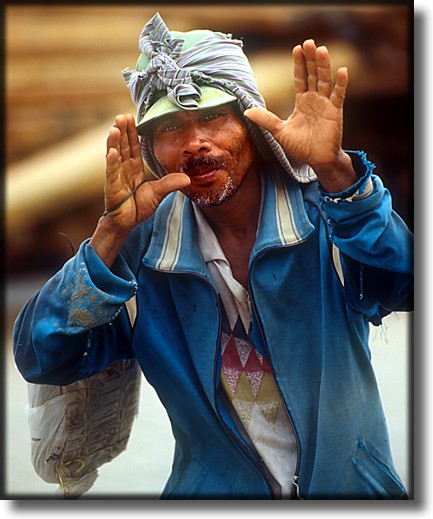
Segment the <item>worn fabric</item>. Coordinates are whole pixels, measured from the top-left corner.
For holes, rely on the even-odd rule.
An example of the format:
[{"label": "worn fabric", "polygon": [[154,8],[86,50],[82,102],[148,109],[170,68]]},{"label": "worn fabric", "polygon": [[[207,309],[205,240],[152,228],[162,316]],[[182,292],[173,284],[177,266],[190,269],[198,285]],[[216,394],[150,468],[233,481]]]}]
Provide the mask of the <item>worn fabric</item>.
[{"label": "worn fabric", "polygon": [[248,436],[247,441],[252,442],[253,447],[269,472],[271,477],[276,480],[273,491],[283,498],[290,498],[293,491],[293,478],[296,469],[297,455],[296,438],[274,378],[273,370],[268,360],[254,348],[249,335],[252,319],[250,298],[246,289],[234,278],[228,261],[211,227],[199,208],[192,206],[197,220],[198,240],[201,253],[209,269],[221,302],[221,385],[226,394],[229,407],[241,422],[241,430]]},{"label": "worn fabric", "polygon": [[[405,490],[393,464],[387,427],[371,362],[368,340],[370,323],[379,324],[387,313],[412,309],[413,263],[413,239],[403,221],[392,211],[390,195],[362,153],[350,153],[360,178],[354,187],[337,197],[322,192],[316,182],[303,189],[280,170],[265,169],[265,196],[260,223],[249,266],[252,319],[250,336],[256,350],[269,360],[297,438],[297,456],[294,480],[303,499],[405,499]],[[135,228],[110,271],[87,242],[22,310],[14,329],[14,352],[17,365],[23,376],[32,383],[64,384],[93,374],[119,358],[136,357],[149,383],[153,385],[169,416],[176,445],[171,474],[161,498],[166,499],[272,499],[276,497],[257,456],[239,432],[221,396],[221,309],[216,288],[198,247],[196,221],[190,201],[178,192],[164,199],[153,217]],[[132,330],[124,305],[134,296],[137,302],[137,319]],[[348,202],[343,197],[364,192],[371,178],[371,194]],[[342,282],[338,276],[331,248],[338,248]]]},{"label": "worn fabric", "polygon": [[[155,98],[154,95],[161,91],[166,92],[171,102],[185,109],[197,109],[197,101],[201,96],[200,85],[207,85],[219,88],[236,97],[241,113],[251,107],[265,107],[265,102],[258,89],[254,75],[248,60],[242,49],[242,41],[233,39],[232,35],[209,31],[191,31],[199,36],[193,44],[184,49],[183,44],[186,38],[191,39],[191,33],[170,32],[158,12],[144,27],[139,39],[139,48],[142,54],[137,64],[138,70],[124,69],[123,75],[137,109],[138,124]],[[309,165],[294,165],[270,132],[257,126],[246,118],[245,122],[260,153],[268,159],[272,155],[293,178],[300,182],[307,183],[317,178]],[[150,135],[142,135],[140,139],[143,157],[151,171],[159,178],[166,173],[155,157]]]}]

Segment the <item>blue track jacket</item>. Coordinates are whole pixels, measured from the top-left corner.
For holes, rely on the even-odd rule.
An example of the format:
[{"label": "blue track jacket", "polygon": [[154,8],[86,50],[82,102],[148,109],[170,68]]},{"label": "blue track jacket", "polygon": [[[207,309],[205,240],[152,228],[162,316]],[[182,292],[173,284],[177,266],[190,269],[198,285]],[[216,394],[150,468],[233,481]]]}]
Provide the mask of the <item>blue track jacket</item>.
[{"label": "blue track jacket", "polygon": [[[306,499],[405,499],[407,495],[393,465],[386,423],[371,362],[368,345],[369,323],[380,324],[383,316],[395,310],[412,310],[413,257],[412,236],[399,216],[392,211],[390,195],[362,152],[350,153],[360,178],[351,191],[362,193],[352,201],[348,192],[332,195],[322,192],[317,182],[302,187],[278,169],[266,171],[264,203],[257,239],[251,254],[249,276],[253,312],[252,337],[254,345],[270,362],[298,441],[297,496]],[[14,329],[14,350],[16,363],[24,378],[32,383],[65,385],[98,372],[120,358],[136,357],[148,381],[155,389],[168,414],[175,439],[174,465],[162,497],[168,499],[274,499],[271,488],[252,450],[239,434],[220,396],[220,331],[221,315],[216,289],[198,248],[196,223],[190,201],[179,192],[165,198],[153,217],[135,228],[110,272],[87,242],[21,311]],[[135,296],[138,312],[134,326],[130,325],[126,303]],[[368,196],[361,196],[368,181],[374,188]]]}]

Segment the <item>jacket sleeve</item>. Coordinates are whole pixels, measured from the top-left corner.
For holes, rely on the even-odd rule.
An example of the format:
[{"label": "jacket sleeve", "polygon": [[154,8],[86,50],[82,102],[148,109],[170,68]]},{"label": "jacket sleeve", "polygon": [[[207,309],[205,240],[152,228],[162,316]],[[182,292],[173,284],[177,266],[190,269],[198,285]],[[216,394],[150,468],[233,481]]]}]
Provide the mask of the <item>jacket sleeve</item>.
[{"label": "jacket sleeve", "polygon": [[393,211],[390,192],[384,187],[380,178],[373,174],[374,165],[369,162],[364,152],[350,152],[354,166],[359,176],[358,182],[345,192],[333,194],[321,192],[320,196],[322,209],[326,216],[329,227],[330,239],[338,252],[343,278],[344,288],[349,306],[356,311],[363,313],[373,324],[380,324],[383,316],[393,311],[409,311],[413,309],[413,236],[401,218]]},{"label": "jacket sleeve", "polygon": [[134,275],[126,262],[120,254],[111,270],[107,269],[92,247],[85,242],[80,248],[77,254],[64,265],[27,304],[22,310],[15,323],[13,335],[13,347],[16,365],[24,378],[31,383],[65,385],[89,376],[103,369],[113,361],[132,356],[130,345],[131,327],[124,304],[137,292],[137,283]]}]

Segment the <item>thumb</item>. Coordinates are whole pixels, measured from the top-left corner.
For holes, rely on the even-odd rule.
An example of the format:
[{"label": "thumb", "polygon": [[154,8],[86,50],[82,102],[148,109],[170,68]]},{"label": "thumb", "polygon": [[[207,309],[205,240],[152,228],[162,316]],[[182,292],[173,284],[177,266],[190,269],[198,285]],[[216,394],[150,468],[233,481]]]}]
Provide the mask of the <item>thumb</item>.
[{"label": "thumb", "polygon": [[278,131],[283,121],[277,116],[273,113],[263,108],[256,107],[248,109],[244,112],[244,116],[245,116],[254,123],[264,128],[274,134]]},{"label": "thumb", "polygon": [[183,173],[169,173],[160,179],[151,182],[152,189],[155,196],[159,204],[169,193],[182,189],[188,186],[191,181],[189,176]]}]

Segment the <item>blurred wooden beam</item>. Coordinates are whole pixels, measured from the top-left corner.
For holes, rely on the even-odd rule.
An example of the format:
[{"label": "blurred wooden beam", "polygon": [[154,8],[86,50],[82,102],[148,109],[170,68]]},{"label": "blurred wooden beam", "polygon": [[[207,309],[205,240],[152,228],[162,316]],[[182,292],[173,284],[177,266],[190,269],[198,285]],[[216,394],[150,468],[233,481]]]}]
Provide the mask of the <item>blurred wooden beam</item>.
[{"label": "blurred wooden beam", "polygon": [[19,233],[22,229],[30,228],[43,221],[52,218],[74,206],[78,202],[89,201],[99,192],[102,197],[105,171],[104,158],[105,141],[113,119],[91,130],[9,167],[7,171],[5,200],[6,204],[6,233]]},{"label": "blurred wooden beam", "polygon": [[[6,194],[6,226],[8,232],[29,228],[42,221],[47,220],[87,200],[90,201],[103,192],[105,165],[104,159],[106,138],[116,112],[110,120],[57,145],[10,166],[7,171]],[[260,91],[267,102],[269,110],[276,112],[280,117],[287,117],[293,109],[294,96],[292,63],[291,52],[271,50],[254,54],[250,59]],[[345,65],[349,67],[351,84],[349,94],[356,89],[360,78],[366,75],[356,49],[346,44],[335,44],[329,46],[334,68]],[[123,112],[134,111],[132,103]],[[38,121],[34,120],[30,125],[37,128]],[[377,81],[377,76],[372,76],[369,81]],[[125,85],[125,97],[129,96]]]},{"label": "blurred wooden beam", "polygon": [[[58,141],[90,128],[118,111],[129,97],[120,71],[126,67],[133,68],[138,56],[138,37],[145,22],[158,10],[170,29],[185,30],[205,28],[232,33],[234,37],[243,39],[246,51],[254,65],[259,81],[267,84],[262,88],[270,108],[284,115],[291,111],[291,47],[305,38],[314,36],[319,44],[337,45],[338,52],[332,58],[349,55],[350,80],[349,97],[399,95],[408,89],[408,8],[403,6],[299,5],[195,6],[173,5],[120,6],[79,6],[67,5],[45,6],[7,6],[5,10],[5,75],[7,122],[6,164],[10,164]],[[356,74],[358,64],[362,73]]]}]

